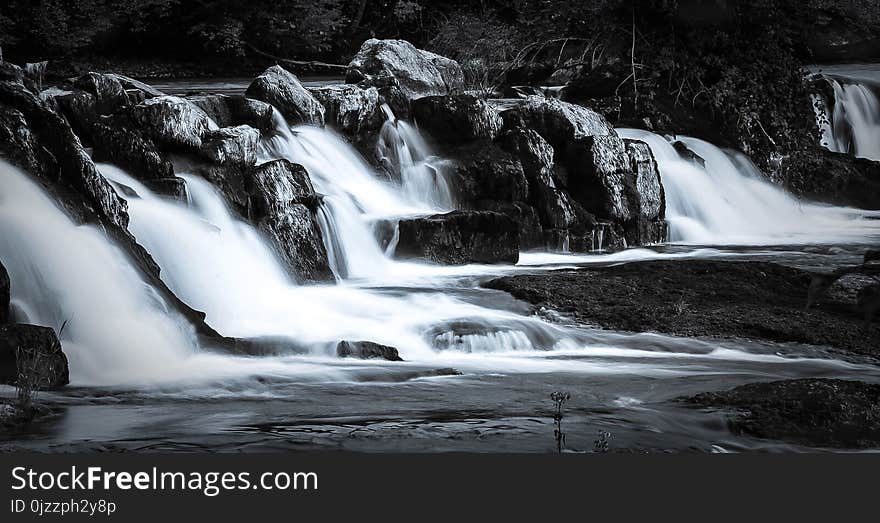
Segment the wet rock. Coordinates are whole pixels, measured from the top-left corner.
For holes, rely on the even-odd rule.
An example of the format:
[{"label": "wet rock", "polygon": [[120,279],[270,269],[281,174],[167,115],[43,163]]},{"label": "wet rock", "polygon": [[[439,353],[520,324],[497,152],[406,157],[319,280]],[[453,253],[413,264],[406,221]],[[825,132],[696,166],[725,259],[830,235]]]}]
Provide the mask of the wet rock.
[{"label": "wet rock", "polygon": [[187,96],[186,100],[194,104],[207,114],[214,122],[219,127],[229,127],[234,126],[232,115],[228,103],[228,96],[220,94],[210,94],[208,95]]},{"label": "wet rock", "polygon": [[520,160],[529,188],[529,201],[536,209],[541,222],[545,227],[555,229],[567,229],[578,223],[578,217],[569,194],[557,186],[554,165],[554,149],[542,136],[533,130],[520,127],[502,133],[498,140],[502,148],[513,154]]},{"label": "wet rock", "polygon": [[142,128],[145,133],[154,139],[172,148],[193,149],[199,149],[202,144],[202,138],[207,131],[211,129],[211,121],[207,114],[196,105],[184,99],[173,96],[162,96],[149,99],[142,103],[132,108],[131,115],[136,123]]},{"label": "wet rock", "polygon": [[0,141],[0,154],[32,174],[51,182],[58,182],[79,192],[90,212],[100,214],[122,229],[126,229],[128,224],[127,204],[119,199],[112,187],[97,171],[93,163],[66,120],[52,110],[35,95],[20,85],[9,82],[0,82],[0,107],[6,107],[0,111],[3,117],[0,121],[0,135],[9,140]]},{"label": "wet rock", "polygon": [[333,85],[311,89],[311,93],[325,107],[325,122],[339,131],[349,136],[355,136],[368,130],[378,130],[381,126],[384,119],[380,109],[378,89],[371,87],[364,89],[354,85]]},{"label": "wet rock", "polygon": [[7,324],[10,320],[11,282],[7,270],[0,261],[0,325]]},{"label": "wet rock", "polygon": [[231,164],[239,166],[251,166],[256,163],[257,147],[260,137],[259,131],[247,125],[228,127],[206,132],[203,138],[201,149],[202,155],[211,161],[218,164]]},{"label": "wet rock", "polygon": [[517,223],[507,215],[489,211],[456,211],[428,217],[401,220],[399,226],[399,239],[395,255],[401,258],[413,258],[451,265],[473,263],[517,263],[519,256],[519,229]]},{"label": "wet rock", "polygon": [[661,242],[666,240],[666,228],[662,221],[665,215],[665,196],[657,164],[649,147],[646,143],[634,140],[625,140],[626,149],[630,160],[630,165],[634,180],[632,184],[626,184],[629,191],[629,197],[635,212],[635,221],[627,226],[631,229],[629,235],[631,243],[642,245]]},{"label": "wet rock", "polygon": [[479,142],[456,149],[455,154],[457,158],[452,175],[452,186],[461,202],[471,207],[480,208],[483,201],[499,201],[506,202],[525,201],[528,196],[528,183],[519,159],[510,153],[489,142]]},{"label": "wet rock", "polygon": [[587,108],[554,99],[535,96],[530,96],[500,114],[505,122],[516,119],[522,121],[527,128],[533,129],[543,136],[553,147],[564,147],[570,140],[579,140],[589,137],[615,135],[613,128],[603,116]]},{"label": "wet rock", "polygon": [[162,178],[144,181],[145,185],[151,190],[155,192],[183,202],[187,202],[187,193],[185,180],[176,176],[174,177]]},{"label": "wet rock", "polygon": [[0,59],[0,81],[6,81],[23,85],[24,83],[24,70],[19,66],[10,62],[7,62]]},{"label": "wet rock", "polygon": [[59,388],[69,383],[69,372],[67,358],[54,331],[50,328],[23,324],[0,325],[0,383],[14,385],[18,383],[20,374],[24,373],[36,390],[46,390]]},{"label": "wet rock", "polygon": [[519,232],[518,237],[519,248],[522,250],[533,249],[543,249],[545,246],[545,234],[537,212],[533,207],[526,203],[522,202],[499,202],[487,201],[481,206],[481,210],[493,211],[506,215],[512,219],[517,223]]},{"label": "wet rock", "polygon": [[610,267],[498,278],[486,283],[487,287],[505,291],[540,308],[552,309],[581,323],[634,332],[659,332],[692,337],[704,336],[755,339],[833,347],[838,351],[880,356],[880,327],[875,323],[866,330],[863,316],[850,298],[843,300],[831,295],[818,307],[805,308],[807,293],[813,273],[766,262],[732,262],[701,260],[635,262]]},{"label": "wet rock", "polygon": [[123,86],[116,77],[109,75],[105,75],[93,72],[89,72],[78,78],[74,83],[75,87],[91,94],[94,98],[94,108],[98,115],[109,115],[121,109],[129,106],[129,98]]},{"label": "wet rock", "polygon": [[243,96],[228,96],[226,100],[232,120],[229,124],[240,125],[249,125],[254,128],[259,130],[263,133],[268,133],[274,131],[275,126],[273,118],[273,109],[271,104]]},{"label": "wet rock", "polygon": [[156,146],[152,139],[146,136],[129,120],[122,118],[116,117],[112,119],[103,119],[92,125],[91,132],[93,151],[93,156],[96,161],[112,163],[120,167],[136,178],[143,180],[167,179],[173,177],[174,173],[172,164]]},{"label": "wet rock", "polygon": [[494,139],[501,129],[502,121],[495,107],[488,104],[482,99],[469,94],[455,94],[442,96],[426,96],[413,101],[412,107],[413,115],[420,128],[435,140],[448,143],[462,143],[480,139]]},{"label": "wet rock", "polygon": [[300,165],[283,160],[276,160],[259,165],[253,169],[248,185],[251,218],[265,234],[272,239],[292,275],[299,281],[326,281],[334,279],[315,213],[319,200],[304,168]]},{"label": "wet rock", "polygon": [[386,40],[370,39],[364,42],[356,55],[349,64],[346,79],[346,83],[358,83],[370,77],[392,77],[397,81],[402,92],[410,99],[426,96],[447,94],[464,87],[464,75],[459,64],[453,60],[417,48],[403,40]]},{"label": "wet rock", "polygon": [[799,379],[746,384],[724,392],[709,392],[682,399],[688,403],[707,408],[721,408],[730,412],[728,422],[732,431],[755,437],[788,441],[809,446],[843,448],[875,448],[880,446],[880,385],[836,379],[805,378]]},{"label": "wet rock", "polygon": [[115,80],[121,84],[126,91],[135,90],[140,91],[145,99],[165,96],[165,93],[145,83],[121,74],[112,73],[108,73],[104,75]]},{"label": "wet rock", "polygon": [[627,186],[631,172],[630,160],[623,140],[614,134],[586,138],[572,143],[568,148],[566,161],[567,173],[566,186],[574,198],[589,212],[599,217],[619,222],[626,222],[634,216],[627,194]]},{"label": "wet rock", "polygon": [[857,158],[848,155],[817,148],[808,150],[795,152],[783,158],[777,173],[777,180],[788,190],[797,196],[838,205],[851,206],[867,209],[880,209],[880,162]]},{"label": "wet rock", "polygon": [[702,168],[705,167],[705,159],[704,159],[689,148],[682,142],[677,140],[672,143],[673,147],[679,155],[681,157],[689,161]]},{"label": "wet rock", "polygon": [[364,359],[382,359],[390,361],[403,361],[396,348],[367,341],[340,341],[336,347],[337,356],[342,358],[349,357]]},{"label": "wet rock", "polygon": [[246,92],[247,96],[270,104],[278,109],[290,124],[301,123],[306,123],[320,126],[324,125],[324,108],[312,95],[308,90],[303,87],[296,76],[280,66],[276,65],[269,68],[265,71],[251,83]]},{"label": "wet rock", "polygon": [[57,105],[58,110],[65,116],[77,134],[84,139],[91,139],[92,127],[98,119],[99,113],[95,100],[95,96],[85,91],[78,90],[76,91],[68,91],[59,93],[51,98],[52,102]]}]

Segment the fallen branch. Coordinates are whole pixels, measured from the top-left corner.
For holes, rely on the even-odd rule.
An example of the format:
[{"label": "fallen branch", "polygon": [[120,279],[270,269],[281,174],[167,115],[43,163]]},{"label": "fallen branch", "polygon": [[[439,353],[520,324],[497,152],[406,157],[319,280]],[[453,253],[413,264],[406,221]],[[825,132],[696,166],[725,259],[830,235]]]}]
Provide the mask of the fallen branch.
[{"label": "fallen branch", "polygon": [[276,61],[281,65],[289,66],[295,68],[300,68],[314,70],[323,70],[336,71],[343,73],[348,69],[348,65],[334,64],[318,61],[302,61],[283,58],[261,50],[249,43],[245,43],[246,47],[256,54]]}]

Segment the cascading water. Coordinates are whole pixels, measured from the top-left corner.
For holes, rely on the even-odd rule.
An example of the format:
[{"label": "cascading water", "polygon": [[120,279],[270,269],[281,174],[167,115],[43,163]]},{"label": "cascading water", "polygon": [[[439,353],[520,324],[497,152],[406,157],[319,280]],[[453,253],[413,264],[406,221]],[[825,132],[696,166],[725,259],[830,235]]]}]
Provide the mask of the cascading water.
[{"label": "cascading water", "polygon": [[0,161],[0,259],[9,271],[12,284],[12,299],[17,321],[50,327],[61,333],[62,345],[70,360],[72,383],[108,384],[129,383],[166,378],[173,375],[196,349],[195,335],[190,326],[169,310],[155,291],[141,279],[121,250],[110,242],[96,227],[75,225],[27,176],[5,162]]},{"label": "cascading water", "polygon": [[[326,246],[332,252],[335,274],[348,278],[362,278],[380,275],[388,270],[388,259],[376,240],[372,231],[372,224],[379,221],[394,221],[402,217],[431,214],[448,211],[448,191],[440,175],[433,178],[436,190],[427,190],[424,180],[398,184],[381,180],[350,146],[331,131],[309,126],[289,127],[276,110],[275,114],[276,134],[260,144],[260,161],[282,158],[301,164],[307,169],[316,191],[324,195],[321,224]],[[410,140],[418,141],[416,133],[412,130],[402,142],[401,149],[425,150],[422,145],[408,145]],[[420,170],[413,167],[405,172]],[[408,190],[410,185],[418,188]]]},{"label": "cascading water", "polygon": [[382,109],[387,119],[381,128],[377,147],[378,157],[386,164],[399,179],[405,196],[409,201],[422,201],[438,211],[448,211],[453,209],[454,205],[452,193],[444,174],[444,162],[434,155],[421,134],[407,122],[397,119],[387,104],[383,104]]},{"label": "cascading water", "polygon": [[754,165],[743,154],[726,152],[705,141],[687,137],[676,138],[705,161],[705,165],[680,155],[668,140],[651,132],[633,129],[617,129],[622,137],[645,141],[649,145],[658,164],[666,197],[666,218],[670,226],[670,241],[697,244],[746,244],[813,243],[848,241],[861,243],[880,234],[880,222],[866,218],[867,212],[800,202],[780,188],[766,181]]},{"label": "cascading water", "polygon": [[828,121],[823,123],[823,145],[832,151],[852,154],[856,156],[880,161],[880,102],[876,92],[878,88],[850,79],[826,77],[835,94],[833,107],[826,107]]},{"label": "cascading water", "polygon": [[[339,340],[369,340],[397,347],[405,357],[434,358],[437,354],[427,331],[466,318],[478,327],[469,334],[470,343],[478,344],[482,336],[505,341],[496,350],[551,348],[546,344],[539,347],[521,342],[530,338],[551,340],[567,338],[559,329],[534,318],[526,318],[510,312],[488,309],[446,296],[441,291],[391,295],[345,285],[320,285],[298,286],[288,278],[274,254],[254,229],[231,215],[220,194],[201,178],[185,175],[190,202],[186,203],[160,197],[113,165],[99,165],[100,171],[115,184],[126,186],[128,197],[131,220],[130,229],[161,266],[163,279],[176,294],[193,307],[206,312],[208,322],[226,335],[240,337],[278,336],[289,338],[319,354],[325,354]],[[334,228],[342,231],[347,225],[339,222]]]}]

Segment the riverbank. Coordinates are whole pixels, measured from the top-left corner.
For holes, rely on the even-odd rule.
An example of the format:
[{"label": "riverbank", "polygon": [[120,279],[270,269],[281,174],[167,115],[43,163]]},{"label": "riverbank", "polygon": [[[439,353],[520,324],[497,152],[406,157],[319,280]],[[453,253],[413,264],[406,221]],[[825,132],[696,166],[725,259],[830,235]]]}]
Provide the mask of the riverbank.
[{"label": "riverbank", "polygon": [[865,282],[857,278],[840,280],[822,303],[809,309],[804,308],[812,273],[772,263],[695,260],[637,262],[612,267],[554,271],[547,273],[504,277],[485,282],[484,287],[505,291],[533,305],[536,310],[551,309],[579,323],[610,329],[638,332],[648,331],[693,337],[743,338],[824,346],[848,352],[875,357],[880,355],[880,330],[875,323],[866,332],[863,319],[857,310],[855,295]]}]

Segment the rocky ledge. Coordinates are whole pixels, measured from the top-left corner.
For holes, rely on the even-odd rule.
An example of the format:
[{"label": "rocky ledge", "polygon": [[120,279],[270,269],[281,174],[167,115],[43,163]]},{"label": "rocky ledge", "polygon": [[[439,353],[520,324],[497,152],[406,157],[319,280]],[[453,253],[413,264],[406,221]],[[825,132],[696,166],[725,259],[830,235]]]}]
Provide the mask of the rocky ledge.
[{"label": "rocky ledge", "polygon": [[880,385],[846,380],[809,378],[742,385],[728,391],[703,393],[680,400],[689,404],[706,408],[729,410],[728,421],[731,431],[760,438],[777,439],[810,446],[845,448],[880,448]]},{"label": "rocky ledge", "polygon": [[820,345],[871,356],[880,355],[880,330],[875,323],[867,327],[852,295],[857,292],[858,282],[839,281],[818,306],[806,309],[807,293],[813,273],[766,262],[689,261],[678,260],[637,262],[616,266],[503,277],[484,283],[486,287],[505,291],[540,308],[552,309],[576,321],[605,328],[638,332],[651,331],[677,335],[752,339]]}]

